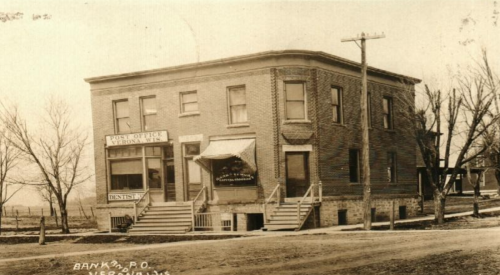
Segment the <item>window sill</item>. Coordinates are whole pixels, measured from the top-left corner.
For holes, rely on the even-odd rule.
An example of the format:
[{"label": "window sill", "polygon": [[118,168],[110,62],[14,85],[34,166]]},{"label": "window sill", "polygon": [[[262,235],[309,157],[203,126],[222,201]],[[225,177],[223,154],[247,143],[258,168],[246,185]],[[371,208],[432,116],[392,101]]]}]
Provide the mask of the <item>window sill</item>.
[{"label": "window sill", "polygon": [[195,116],[199,116],[200,114],[200,112],[198,111],[196,112],[194,112],[182,113],[178,115],[179,118],[184,117]]},{"label": "window sill", "polygon": [[232,124],[225,126],[228,128],[239,128],[248,127],[251,125],[247,123],[243,123],[245,124]]},{"label": "window sill", "polygon": [[311,124],[311,121],[309,120],[286,120],[282,123],[285,124]]}]

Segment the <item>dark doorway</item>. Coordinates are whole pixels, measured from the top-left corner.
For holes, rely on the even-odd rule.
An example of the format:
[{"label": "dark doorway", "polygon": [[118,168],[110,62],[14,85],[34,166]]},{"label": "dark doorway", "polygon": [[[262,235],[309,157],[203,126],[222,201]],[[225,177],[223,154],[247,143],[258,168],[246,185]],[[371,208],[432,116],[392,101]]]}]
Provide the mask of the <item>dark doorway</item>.
[{"label": "dark doorway", "polygon": [[371,222],[376,222],[376,208],[371,208]]},{"label": "dark doorway", "polygon": [[259,230],[260,229],[263,227],[264,227],[264,223],[263,214],[261,213],[257,213],[253,214],[247,214],[247,231]]},{"label": "dark doorway", "polygon": [[309,187],[310,183],[309,178],[309,164],[308,160],[309,152],[287,152],[285,156],[286,160],[286,197],[302,197],[306,192]]}]

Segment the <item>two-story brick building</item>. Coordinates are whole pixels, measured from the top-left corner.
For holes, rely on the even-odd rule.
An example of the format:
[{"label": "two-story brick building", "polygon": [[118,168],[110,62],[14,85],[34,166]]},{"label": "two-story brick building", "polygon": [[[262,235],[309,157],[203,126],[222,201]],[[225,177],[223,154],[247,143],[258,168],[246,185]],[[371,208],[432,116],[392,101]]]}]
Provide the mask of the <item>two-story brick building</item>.
[{"label": "two-story brick building", "polygon": [[[265,222],[268,229],[299,228],[309,216],[317,226],[358,223],[362,218],[362,186],[360,182],[360,64],[327,53],[298,50],[266,52],[167,68],[85,79],[91,86],[94,133],[96,176],[99,228],[105,229],[123,215],[137,216],[138,220],[132,231],[141,232],[175,232],[191,230],[194,222],[198,228],[215,227],[215,220],[238,230],[259,229]],[[413,86],[417,79],[370,67],[368,73],[370,140],[370,158],[374,216],[380,218],[388,215],[390,201],[395,200],[401,217],[416,214],[417,197],[415,141],[411,138],[412,124],[407,113],[413,110],[413,102],[401,98],[413,98]],[[307,193],[299,212],[297,202]]]}]

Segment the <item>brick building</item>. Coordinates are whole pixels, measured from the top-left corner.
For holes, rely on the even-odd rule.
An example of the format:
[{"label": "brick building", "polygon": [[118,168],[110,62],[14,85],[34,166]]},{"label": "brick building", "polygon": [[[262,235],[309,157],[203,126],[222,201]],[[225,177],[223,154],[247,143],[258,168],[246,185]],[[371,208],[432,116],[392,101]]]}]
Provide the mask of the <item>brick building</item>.
[{"label": "brick building", "polygon": [[[300,228],[304,223],[319,226],[362,222],[362,186],[360,182],[360,64],[327,53],[298,50],[273,51],[160,69],[97,77],[85,79],[91,85],[99,229],[106,229],[126,214],[138,218],[131,232],[183,232],[196,228],[228,226],[236,230],[249,230],[260,228],[264,222],[269,229]],[[415,141],[411,137],[412,125],[407,114],[413,110],[413,87],[417,79],[369,67],[368,80],[370,123],[370,160],[374,219],[387,218],[390,201],[394,200],[401,217],[414,215],[418,207],[417,196]],[[297,202],[306,195],[299,207]]]}]

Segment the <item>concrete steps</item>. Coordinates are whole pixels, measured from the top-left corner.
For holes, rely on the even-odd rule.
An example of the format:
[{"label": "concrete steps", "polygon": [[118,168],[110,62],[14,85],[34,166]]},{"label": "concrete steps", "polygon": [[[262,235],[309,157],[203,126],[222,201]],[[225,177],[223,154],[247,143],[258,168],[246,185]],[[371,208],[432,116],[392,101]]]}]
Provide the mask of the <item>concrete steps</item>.
[{"label": "concrete steps", "polygon": [[138,220],[129,231],[129,234],[135,235],[146,234],[183,234],[190,231],[192,227],[192,211],[190,202],[184,203],[174,203],[155,205],[149,206],[147,210],[138,219]]}]

